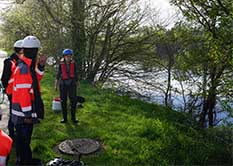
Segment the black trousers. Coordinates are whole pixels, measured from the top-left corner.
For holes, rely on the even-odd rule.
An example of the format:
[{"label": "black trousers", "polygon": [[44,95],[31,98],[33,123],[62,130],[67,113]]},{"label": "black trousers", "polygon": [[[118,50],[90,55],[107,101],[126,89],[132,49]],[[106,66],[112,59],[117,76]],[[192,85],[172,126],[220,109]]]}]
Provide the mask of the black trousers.
[{"label": "black trousers", "polygon": [[7,95],[8,97],[9,102],[10,104],[9,103],[10,114],[8,122],[8,127],[9,135],[14,141],[15,137],[15,128],[13,122],[11,121],[12,107],[12,95]]},{"label": "black trousers", "polygon": [[33,130],[33,124],[20,124],[15,126],[16,128],[16,158],[17,156],[16,166],[21,165],[21,163],[26,163],[31,161],[32,159],[32,152],[30,146],[31,138]]},{"label": "black trousers", "polygon": [[75,115],[77,101],[76,92],[76,84],[74,83],[69,84],[71,85],[67,85],[63,83],[61,83],[60,86],[60,94],[62,109],[63,115],[63,119],[66,120],[67,120],[67,98],[69,97],[70,102],[71,116],[72,120],[74,120],[76,118]]}]

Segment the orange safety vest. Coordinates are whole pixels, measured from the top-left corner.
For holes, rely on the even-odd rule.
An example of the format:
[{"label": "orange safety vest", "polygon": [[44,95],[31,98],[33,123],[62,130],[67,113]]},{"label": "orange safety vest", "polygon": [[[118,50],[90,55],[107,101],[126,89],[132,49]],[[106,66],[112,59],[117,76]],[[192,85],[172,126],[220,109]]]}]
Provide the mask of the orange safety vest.
[{"label": "orange safety vest", "polygon": [[62,74],[62,80],[65,80],[71,78],[71,79],[74,78],[75,74],[74,75],[75,66],[75,62],[72,60],[69,65],[70,68],[69,73],[69,77],[67,71],[66,63],[63,61],[60,62]]},{"label": "orange safety vest", "polygon": [[[33,81],[30,72],[31,59],[27,58],[24,56],[20,59],[24,62],[23,63],[19,63],[15,70],[14,75],[12,98],[12,115],[20,117],[28,117],[37,118],[37,114],[34,112],[32,112],[32,101],[34,101],[34,94],[32,84]],[[39,91],[40,91],[40,85],[39,83],[43,76],[44,72],[41,71],[37,68],[35,69],[37,78]]]},{"label": "orange safety vest", "polygon": [[7,157],[9,154],[11,150],[12,146],[12,142],[13,142],[11,138],[1,130],[0,131],[0,166],[4,166],[6,165],[6,161]]},{"label": "orange safety vest", "polygon": [[7,95],[11,95],[13,90],[13,85],[14,77],[13,77],[15,69],[16,69],[16,62],[17,61],[13,60],[10,62],[12,63],[11,68],[11,75],[9,81],[8,79],[8,84],[6,89],[6,93]]}]

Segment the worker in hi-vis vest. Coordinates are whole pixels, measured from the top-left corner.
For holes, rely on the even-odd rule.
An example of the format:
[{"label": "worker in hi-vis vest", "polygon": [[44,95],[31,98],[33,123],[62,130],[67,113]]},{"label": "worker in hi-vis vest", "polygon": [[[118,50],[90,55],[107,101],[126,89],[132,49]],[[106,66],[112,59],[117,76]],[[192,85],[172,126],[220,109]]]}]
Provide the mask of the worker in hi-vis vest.
[{"label": "worker in hi-vis vest", "polygon": [[78,123],[78,121],[76,118],[76,108],[77,100],[76,93],[76,89],[78,81],[77,71],[77,67],[74,60],[72,59],[73,53],[74,52],[70,49],[65,49],[62,54],[63,54],[63,58],[60,61],[59,67],[58,69],[57,76],[55,82],[55,90],[57,90],[57,87],[59,83],[60,95],[62,108],[63,118],[61,121],[61,123],[66,123],[67,121],[67,97],[69,97],[70,103],[71,115],[71,119],[73,123]]},{"label": "worker in hi-vis vest", "polygon": [[[4,88],[4,93],[6,93],[8,98],[9,103],[10,115],[11,115],[12,100],[13,82],[14,81],[13,74],[15,69],[17,65],[17,61],[18,61],[20,56],[23,54],[22,45],[23,40],[19,40],[14,43],[14,53],[8,58],[4,60],[4,64],[2,76],[1,78],[2,84]],[[11,121],[11,116],[9,116],[8,125],[9,136],[14,140],[15,138],[15,129],[14,125]]]},{"label": "worker in hi-vis vest", "polygon": [[38,38],[34,36],[28,36],[23,39],[22,47],[24,54],[20,58],[18,62],[17,66],[14,72],[14,76],[12,96],[12,111],[11,120],[14,124],[16,129],[16,165],[27,165],[31,164],[33,160],[32,156],[32,152],[30,146],[33,129],[34,124],[39,123],[39,119],[43,119],[44,115],[44,107],[43,102],[41,98],[40,87],[40,81],[43,77],[45,64],[46,60],[46,56],[41,56],[37,61],[38,51],[41,46],[40,42]]},{"label": "worker in hi-vis vest", "polygon": [[13,141],[12,140],[10,137],[1,130],[0,131],[0,166],[6,166],[7,164],[7,160],[8,156],[10,153],[12,146]]}]

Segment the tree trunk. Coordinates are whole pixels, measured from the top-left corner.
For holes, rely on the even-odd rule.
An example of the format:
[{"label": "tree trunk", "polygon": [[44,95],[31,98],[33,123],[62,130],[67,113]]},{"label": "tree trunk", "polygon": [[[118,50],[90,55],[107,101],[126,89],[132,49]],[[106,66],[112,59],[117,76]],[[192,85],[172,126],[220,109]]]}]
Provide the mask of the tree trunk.
[{"label": "tree trunk", "polygon": [[83,64],[84,58],[86,55],[86,39],[84,21],[85,23],[85,5],[86,1],[84,0],[73,0],[72,3],[72,43],[72,47],[74,51],[74,56],[75,60],[78,66],[78,72],[80,77],[84,76],[83,75],[84,66]]},{"label": "tree trunk", "polygon": [[202,111],[200,115],[200,120],[199,118],[200,125],[203,129],[205,125],[205,120],[207,112],[208,103],[207,102],[207,78],[208,72],[207,74],[208,68],[207,69],[208,63],[204,63],[203,68],[204,73],[203,74],[202,92],[203,102],[203,106]]},{"label": "tree trunk", "polygon": [[200,115],[200,123],[202,128],[206,127],[205,126],[205,121],[207,113],[208,113],[208,118],[209,126],[212,127],[214,126],[214,110],[216,103],[217,89],[220,76],[221,77],[223,69],[222,69],[218,71],[216,67],[214,67],[212,71],[210,76],[211,80],[210,83],[210,87],[208,91],[207,99],[205,100],[204,101],[203,107],[202,111]]},{"label": "tree trunk", "polygon": [[208,119],[210,128],[211,127],[213,127],[214,123],[214,119],[213,117],[214,113],[213,109],[214,110],[216,102],[216,87],[211,87],[209,91],[209,93],[207,98],[208,99],[204,101],[203,107],[202,111],[200,115],[200,124],[203,129],[205,126],[205,121],[207,113],[208,113]]},{"label": "tree trunk", "polygon": [[86,80],[88,83],[93,84],[95,79],[96,74],[95,73],[91,71],[91,72],[88,73]]},{"label": "tree trunk", "polygon": [[214,110],[216,103],[216,93],[215,92],[209,97],[211,97],[209,103],[210,101],[209,106],[208,118],[209,120],[209,127],[213,127],[214,125]]},{"label": "tree trunk", "polygon": [[168,72],[167,85],[167,87],[165,95],[165,106],[169,106],[170,101],[169,100],[170,96],[169,98],[170,95],[169,95],[171,87],[171,69],[169,69]]},{"label": "tree trunk", "polygon": [[169,55],[168,70],[167,85],[167,87],[165,95],[165,106],[171,106],[171,78],[172,72],[173,60],[172,56],[174,55]]},{"label": "tree trunk", "polygon": [[[107,62],[106,57],[108,56],[109,52],[110,39],[111,31],[111,26],[112,25],[108,24],[105,34],[104,41],[101,46],[102,47],[100,52],[96,59],[95,58],[95,62],[88,65],[87,80],[88,82],[93,83],[94,83],[96,75],[97,75],[100,67],[103,62],[104,59],[105,61],[105,66],[106,64],[108,68],[109,63]],[[97,40],[93,40],[92,44],[94,45],[93,48],[94,49],[95,49],[96,41]],[[101,74],[102,75],[102,73],[107,72],[103,69],[105,69],[104,67],[101,71]],[[92,61],[94,61],[94,56],[91,57]],[[91,52],[95,53],[94,50]],[[102,79],[101,78],[101,76],[98,78]],[[90,52],[89,54],[91,54]],[[100,81],[99,79],[98,81]]]}]

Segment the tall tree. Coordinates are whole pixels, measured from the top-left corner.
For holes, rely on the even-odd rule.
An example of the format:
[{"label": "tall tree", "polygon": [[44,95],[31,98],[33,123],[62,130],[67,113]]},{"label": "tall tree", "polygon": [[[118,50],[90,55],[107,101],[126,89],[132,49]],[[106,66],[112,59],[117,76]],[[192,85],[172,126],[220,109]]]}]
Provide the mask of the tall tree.
[{"label": "tall tree", "polygon": [[216,105],[218,90],[222,83],[221,81],[227,68],[229,70],[232,60],[232,47],[233,41],[231,36],[233,35],[233,2],[225,0],[221,1],[217,0],[208,1],[210,0],[195,0],[197,1],[189,0],[171,0],[172,3],[179,7],[188,20],[190,20],[197,24],[195,25],[203,29],[203,31],[208,37],[207,42],[209,46],[209,51],[206,55],[208,60],[204,63],[207,64],[206,69],[207,78],[208,82],[206,83],[207,89],[206,93],[203,97],[203,106],[202,111],[200,115],[200,123],[202,127],[204,127],[207,114],[208,116],[209,127],[214,125],[214,109]]},{"label": "tall tree", "polygon": [[156,43],[156,53],[160,58],[160,65],[167,73],[167,86],[165,92],[165,105],[167,106],[171,106],[171,94],[172,88],[171,84],[172,76],[172,70],[174,70],[175,60],[179,52],[180,46],[176,33],[176,29],[174,28],[175,29],[167,30],[163,33],[160,33]]},{"label": "tall tree", "polygon": [[85,22],[85,12],[86,0],[72,0],[72,10],[71,14],[72,32],[72,48],[74,51],[75,55],[75,59],[79,67],[78,69],[79,71],[77,72],[81,74],[79,75],[82,76],[84,66],[83,65],[83,60],[86,55],[86,41]]},{"label": "tall tree", "polygon": [[144,16],[143,12],[138,5],[138,0],[121,0],[117,1],[111,0],[105,1],[89,1],[87,11],[86,23],[87,45],[87,50],[88,50],[85,63],[86,69],[86,79],[90,82],[94,82],[97,75],[100,77],[96,78],[103,83],[123,61],[127,61],[127,59],[137,53],[138,43],[142,42],[142,40],[137,40],[138,31],[140,27],[140,24],[143,20]]},{"label": "tall tree", "polygon": [[[10,38],[16,39],[16,28],[23,36],[30,33],[39,36],[43,43],[46,41],[47,49],[56,52],[61,52],[61,50],[67,47],[72,47],[75,53],[75,59],[79,65],[79,72],[83,78],[91,82],[98,80],[102,82],[106,81],[109,76],[116,70],[118,65],[140,51],[138,47],[145,39],[139,38],[136,36],[140,36],[139,30],[142,20],[143,22],[145,10],[143,11],[139,5],[139,0],[103,0],[99,1],[93,0],[66,0],[62,1],[48,0],[40,0],[36,1],[26,0],[21,3],[13,7],[12,10],[18,10],[19,12],[11,12],[8,14],[12,17],[5,17],[5,24],[2,25],[5,29],[4,33],[8,33]],[[20,23],[20,17],[17,22],[14,17],[19,13],[25,13],[21,18],[26,18]],[[11,24],[10,26],[15,27],[9,34],[7,31],[7,24]],[[27,25],[21,27],[18,25]]]}]

